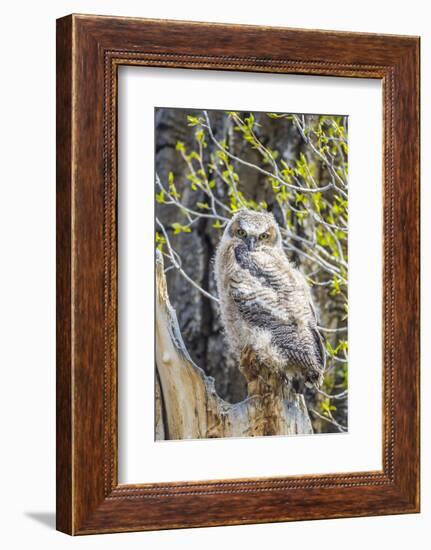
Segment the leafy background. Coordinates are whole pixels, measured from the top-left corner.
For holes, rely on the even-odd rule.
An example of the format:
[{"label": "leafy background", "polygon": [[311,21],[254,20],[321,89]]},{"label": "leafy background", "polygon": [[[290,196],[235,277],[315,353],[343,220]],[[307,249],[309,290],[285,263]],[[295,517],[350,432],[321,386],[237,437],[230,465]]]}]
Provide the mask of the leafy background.
[{"label": "leafy background", "polygon": [[157,108],[155,112],[156,178],[156,246],[164,254],[169,296],[176,311],[186,346],[195,362],[215,379],[219,395],[232,403],[246,398],[245,382],[228,350],[222,333],[213,268],[214,254],[226,223],[237,210],[243,207],[258,211],[272,211],[280,225],[286,255],[304,274],[311,288],[327,353],[327,368],[322,389],[308,389],[305,396],[315,433],[346,431],[347,427],[348,377],[347,309],[348,249],[348,121],[346,116],[284,113],[209,111],[188,109]]}]

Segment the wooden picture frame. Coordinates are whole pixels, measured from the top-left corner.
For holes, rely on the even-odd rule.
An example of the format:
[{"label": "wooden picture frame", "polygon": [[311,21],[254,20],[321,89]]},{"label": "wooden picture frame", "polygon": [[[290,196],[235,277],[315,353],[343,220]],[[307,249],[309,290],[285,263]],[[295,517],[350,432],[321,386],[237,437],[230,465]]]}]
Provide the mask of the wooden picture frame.
[{"label": "wooden picture frame", "polygon": [[[216,24],[74,15],[57,20],[57,529],[69,534],[79,534],[222,525],[419,512],[419,38],[415,37]],[[383,395],[382,471],[198,482],[119,485],[117,473],[117,246],[116,234],[117,160],[117,69],[121,65],[207,69],[381,79],[383,86],[384,168]]]}]

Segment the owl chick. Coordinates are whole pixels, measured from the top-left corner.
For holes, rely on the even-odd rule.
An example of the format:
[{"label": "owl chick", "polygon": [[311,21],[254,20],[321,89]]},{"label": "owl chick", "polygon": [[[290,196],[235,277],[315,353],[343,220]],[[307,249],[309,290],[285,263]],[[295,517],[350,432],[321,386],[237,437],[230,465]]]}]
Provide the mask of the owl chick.
[{"label": "owl chick", "polygon": [[309,288],[302,274],[291,265],[283,250],[280,230],[273,215],[244,209],[236,213],[227,226],[217,249],[215,260],[215,270],[222,320],[230,347],[238,361],[245,346],[252,347],[260,362],[276,373],[291,380],[297,391],[302,391],[303,386],[320,385],[325,367],[325,352],[322,340],[317,328],[317,321]]}]

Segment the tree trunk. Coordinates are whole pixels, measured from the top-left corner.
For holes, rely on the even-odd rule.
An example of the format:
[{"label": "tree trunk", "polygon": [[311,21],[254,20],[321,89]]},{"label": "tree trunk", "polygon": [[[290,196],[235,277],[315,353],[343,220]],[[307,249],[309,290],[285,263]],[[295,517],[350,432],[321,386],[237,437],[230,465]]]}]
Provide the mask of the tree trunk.
[{"label": "tree trunk", "polygon": [[193,362],[183,342],[175,311],[170,304],[164,271],[162,255],[157,250],[156,271],[156,418],[155,439],[186,439],[228,437],[242,437],[276,435],[311,434],[313,430],[303,396],[294,392],[286,383],[270,373],[268,369],[257,361],[256,356],[251,348],[246,348],[242,354],[240,368],[246,380],[248,395],[242,402],[231,404],[221,398],[216,392],[214,379],[206,375],[203,370]]}]

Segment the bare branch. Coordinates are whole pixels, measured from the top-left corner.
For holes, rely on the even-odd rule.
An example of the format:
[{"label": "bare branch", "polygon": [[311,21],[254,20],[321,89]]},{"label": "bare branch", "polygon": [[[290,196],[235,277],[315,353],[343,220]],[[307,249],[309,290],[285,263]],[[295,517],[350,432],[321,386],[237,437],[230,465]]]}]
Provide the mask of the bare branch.
[{"label": "bare branch", "polygon": [[334,399],[338,400],[347,398],[348,394],[348,390],[344,390],[344,391],[338,394],[334,394],[332,395],[328,394],[322,390],[318,388],[315,388],[318,393],[329,399]]},{"label": "bare branch", "polygon": [[184,270],[178,263],[175,258],[175,254],[177,254],[173,249],[170,242],[167,232],[165,228],[158,218],[156,216],[156,222],[160,228],[166,241],[170,255],[170,259],[174,266],[180,273],[189,283],[206,297],[218,303],[219,303],[219,299],[214,296],[200,287]]},{"label": "bare branch", "polygon": [[318,417],[328,422],[338,428],[339,431],[344,433],[348,431],[346,427],[340,424],[331,416],[332,417],[327,417],[321,414],[314,409],[310,408],[309,411],[316,415]]}]

